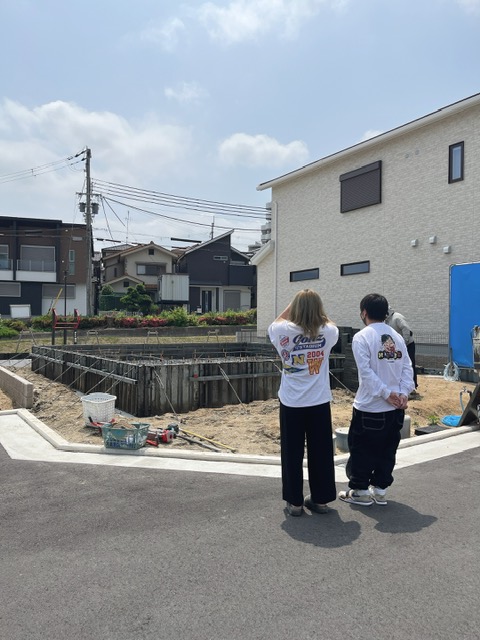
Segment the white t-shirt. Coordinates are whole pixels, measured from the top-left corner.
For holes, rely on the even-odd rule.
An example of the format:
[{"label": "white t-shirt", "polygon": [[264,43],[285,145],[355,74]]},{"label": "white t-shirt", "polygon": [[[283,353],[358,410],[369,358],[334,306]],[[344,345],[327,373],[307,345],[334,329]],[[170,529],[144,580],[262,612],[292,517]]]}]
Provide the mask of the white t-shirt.
[{"label": "white t-shirt", "polygon": [[268,329],[269,337],[282,359],[283,367],[281,381],[278,396],[283,405],[294,407],[306,407],[326,403],[332,399],[329,376],[329,357],[331,349],[337,342],[339,333],[338,328],[330,322],[320,328],[319,333],[315,340],[311,340],[303,335],[302,329],[288,320],[274,321]]},{"label": "white t-shirt", "polygon": [[415,387],[413,379],[413,370],[404,339],[391,327],[385,323],[376,322],[369,325],[354,335],[352,342],[352,349],[358,370],[359,386],[353,404],[356,409],[363,411],[376,413],[394,410],[393,406],[386,401],[391,392],[401,393],[408,396]]}]

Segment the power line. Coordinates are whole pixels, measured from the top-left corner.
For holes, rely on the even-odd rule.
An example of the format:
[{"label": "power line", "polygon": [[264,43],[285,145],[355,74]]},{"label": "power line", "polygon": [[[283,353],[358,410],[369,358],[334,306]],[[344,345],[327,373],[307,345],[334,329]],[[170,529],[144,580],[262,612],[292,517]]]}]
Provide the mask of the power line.
[{"label": "power line", "polygon": [[75,159],[85,152],[81,151],[74,155],[42,165],[37,166],[30,169],[20,171],[0,176],[0,184],[36,177],[43,174],[61,170],[67,167],[70,167],[83,161],[83,158],[78,160]]},{"label": "power line", "polygon": [[149,190],[141,189],[124,185],[96,180],[95,183],[95,189],[109,196],[174,208],[180,208],[190,210],[201,211],[207,213],[220,213],[225,216],[236,216],[241,217],[264,218],[268,210],[264,207],[225,203],[194,198],[173,195]]},{"label": "power line", "polygon": [[[189,220],[184,220],[163,214],[138,207],[116,200],[112,198],[107,198],[103,197],[107,203],[112,202],[116,204],[134,209],[150,215],[174,221],[174,222],[205,227],[211,227],[211,223],[203,223],[195,221]],[[252,229],[242,228],[233,228],[229,226],[215,225],[219,229],[242,231],[249,231],[259,233],[259,228]]]}]

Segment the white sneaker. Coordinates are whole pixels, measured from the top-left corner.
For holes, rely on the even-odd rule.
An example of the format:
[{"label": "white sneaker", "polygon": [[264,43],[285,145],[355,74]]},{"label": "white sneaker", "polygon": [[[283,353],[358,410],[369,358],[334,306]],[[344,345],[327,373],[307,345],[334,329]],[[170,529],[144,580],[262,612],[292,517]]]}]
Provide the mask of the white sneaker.
[{"label": "white sneaker", "polygon": [[369,489],[370,494],[373,499],[376,503],[376,504],[383,505],[387,505],[386,493],[386,489],[382,489],[378,487],[372,486],[370,486]]}]

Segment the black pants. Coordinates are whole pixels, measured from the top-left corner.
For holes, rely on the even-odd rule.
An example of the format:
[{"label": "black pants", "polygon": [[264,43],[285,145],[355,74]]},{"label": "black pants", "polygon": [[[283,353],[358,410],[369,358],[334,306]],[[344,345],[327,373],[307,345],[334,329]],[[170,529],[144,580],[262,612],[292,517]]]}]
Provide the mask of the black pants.
[{"label": "black pants", "polygon": [[413,374],[415,389],[418,387],[417,378],[415,359],[415,342],[411,342],[411,343],[407,345],[407,351],[411,361],[412,362]]},{"label": "black pants", "polygon": [[348,441],[350,456],[346,466],[346,473],[349,480],[349,488],[366,490],[371,485],[385,489],[393,483],[392,473],[395,465],[396,453],[400,440],[404,417],[404,410],[395,409],[391,411],[377,413],[363,412],[354,408],[351,423],[348,434]]},{"label": "black pants", "polygon": [[303,504],[303,461],[305,450],[305,441],[307,445],[307,456],[310,492],[313,502],[324,504],[335,500],[336,494],[330,402],[309,407],[294,408],[280,404],[281,459],[282,467],[282,494],[285,501],[298,506]]}]

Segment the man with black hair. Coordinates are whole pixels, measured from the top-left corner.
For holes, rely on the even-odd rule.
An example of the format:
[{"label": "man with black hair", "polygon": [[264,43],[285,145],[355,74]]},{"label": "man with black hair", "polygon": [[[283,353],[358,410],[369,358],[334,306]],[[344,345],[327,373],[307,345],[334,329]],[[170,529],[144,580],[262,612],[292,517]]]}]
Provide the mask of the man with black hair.
[{"label": "man with black hair", "polygon": [[392,474],[409,394],[414,388],[412,367],[404,338],[385,322],[388,312],[388,302],[384,296],[372,292],[362,299],[360,305],[360,316],[366,327],[353,336],[352,348],[358,371],[359,387],[354,400],[352,417],[348,438],[350,456],[346,466],[346,473],[349,480],[349,490],[339,492],[339,498],[343,501],[368,507],[374,503],[387,505],[386,490],[393,482]]}]

